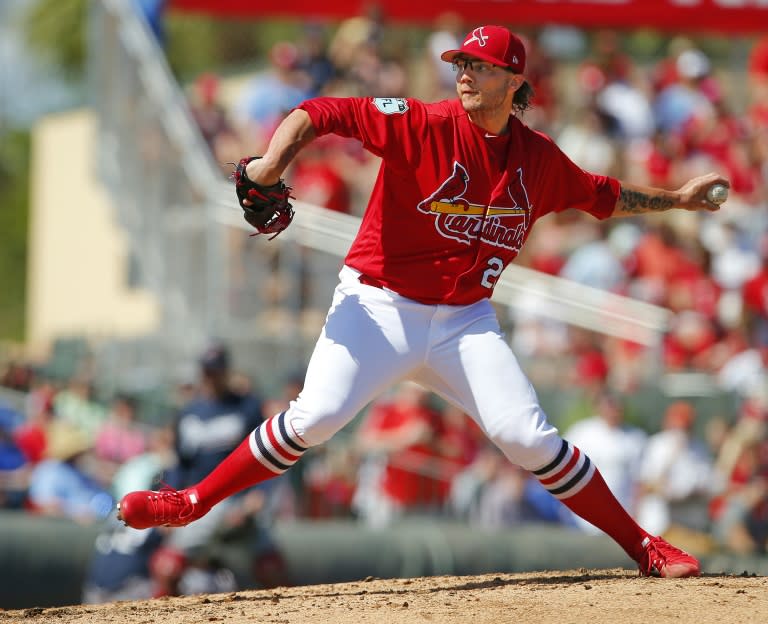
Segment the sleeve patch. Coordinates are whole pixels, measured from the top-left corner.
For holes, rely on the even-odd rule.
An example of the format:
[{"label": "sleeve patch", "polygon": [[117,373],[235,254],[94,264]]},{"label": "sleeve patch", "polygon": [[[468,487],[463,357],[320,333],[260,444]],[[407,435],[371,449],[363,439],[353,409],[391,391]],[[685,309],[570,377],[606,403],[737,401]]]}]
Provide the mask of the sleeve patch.
[{"label": "sleeve patch", "polygon": [[396,114],[404,114],[409,108],[407,101],[403,98],[373,98],[372,101],[375,107],[382,113],[387,115]]}]

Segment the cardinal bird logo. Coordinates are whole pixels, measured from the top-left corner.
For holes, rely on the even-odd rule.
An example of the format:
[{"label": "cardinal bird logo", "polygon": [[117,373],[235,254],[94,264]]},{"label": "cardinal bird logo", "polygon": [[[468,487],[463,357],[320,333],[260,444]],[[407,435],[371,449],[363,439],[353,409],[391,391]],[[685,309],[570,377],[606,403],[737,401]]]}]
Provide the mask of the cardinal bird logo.
[{"label": "cardinal bird logo", "polygon": [[430,205],[434,202],[456,206],[461,206],[465,211],[469,209],[469,202],[462,197],[467,191],[469,180],[469,175],[465,167],[456,161],[454,161],[452,174],[440,186],[430,197],[423,201],[418,206],[419,210],[426,212],[431,212]]},{"label": "cardinal bird logo", "polygon": [[522,173],[522,169],[518,168],[516,172],[517,174],[506,188],[508,194],[510,198],[514,203],[514,208],[522,209],[528,211],[531,207],[528,196],[527,190],[523,182]]},{"label": "cardinal bird logo", "polygon": [[484,243],[516,251],[520,249],[529,229],[532,208],[523,180],[522,168],[518,168],[510,177],[510,181],[506,187],[506,197],[500,195],[494,199],[494,203],[501,201],[503,205],[488,205],[472,203],[465,197],[470,187],[470,177],[465,166],[454,160],[452,173],[429,197],[419,203],[417,207],[420,212],[434,216],[436,229],[443,236],[468,245],[474,240],[479,238]]}]

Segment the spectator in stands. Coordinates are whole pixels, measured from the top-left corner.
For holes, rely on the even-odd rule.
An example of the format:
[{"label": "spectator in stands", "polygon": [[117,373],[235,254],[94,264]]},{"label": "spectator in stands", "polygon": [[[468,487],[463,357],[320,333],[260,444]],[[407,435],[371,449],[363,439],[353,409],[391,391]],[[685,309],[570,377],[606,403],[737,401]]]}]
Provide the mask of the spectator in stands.
[{"label": "spectator in stands", "polygon": [[111,490],[114,496],[118,499],[126,493],[139,487],[156,486],[162,481],[162,475],[176,464],[176,456],[174,450],[174,435],[171,427],[161,427],[147,432],[144,451],[125,460],[116,470],[111,482]]},{"label": "spectator in stands", "polygon": [[121,600],[144,600],[169,596],[230,592],[237,590],[238,586],[233,571],[223,567],[197,566],[182,551],[165,545],[168,534],[164,529],[137,530],[123,525],[111,517],[95,540],[94,550],[89,563],[83,588],[83,602],[87,604],[101,604]]},{"label": "spectator in stands", "polygon": [[407,514],[433,514],[441,512],[449,491],[450,482],[455,472],[455,465],[444,460],[440,447],[440,438],[444,430],[441,414],[429,405],[429,393],[414,382],[403,382],[397,387],[391,400],[381,400],[373,406],[357,432],[357,448],[364,461],[355,498],[355,506],[362,520],[372,526],[386,526]]},{"label": "spectator in stands", "polygon": [[[592,111],[599,116],[599,133],[595,132],[596,137],[603,135],[620,140],[631,140],[649,137],[655,127],[649,100],[644,93],[632,59],[622,50],[621,39],[615,31],[602,30],[595,33],[593,51],[589,58],[579,66],[577,76],[578,83],[582,90],[586,110]],[[620,163],[615,163],[618,168],[614,171],[600,170],[600,172],[612,175],[622,174]]]},{"label": "spectator in stands", "polygon": [[614,292],[619,291],[627,279],[627,273],[622,261],[621,252],[612,244],[612,240],[609,234],[610,226],[604,222],[600,222],[594,226],[594,239],[581,245],[568,258],[560,271],[560,276],[586,285],[591,287]]},{"label": "spectator in stands", "polygon": [[[215,344],[206,350],[199,359],[199,384],[197,396],[179,411],[174,424],[174,447],[177,463],[165,474],[165,480],[171,487],[182,488],[198,481],[229,454],[245,436],[262,422],[261,405],[259,398],[251,394],[241,395],[232,391],[230,384],[231,367],[229,350],[221,344]],[[202,523],[196,531],[174,532],[171,542],[182,551],[191,551],[203,547],[213,535],[221,523],[225,523],[229,514],[235,512],[243,497],[236,497],[215,511],[210,519]]]},{"label": "spectator in stands", "polygon": [[539,482],[517,466],[510,464],[494,446],[484,445],[478,452],[472,462],[456,475],[451,484],[449,507],[452,514],[474,526],[490,530],[498,530],[528,523],[545,522],[572,525],[573,521],[566,507],[549,495]]},{"label": "spectator in stands", "polygon": [[663,187],[667,185],[674,184],[678,161],[684,156],[684,148],[681,138],[677,135],[657,130],[648,139],[641,149],[625,150],[628,172],[633,178],[651,185]]},{"label": "spectator in stands", "polygon": [[126,394],[119,394],[112,399],[107,421],[98,430],[95,442],[95,454],[101,465],[102,470],[111,478],[119,467],[133,457],[144,453],[146,446],[146,433],[137,421],[137,402],[135,398]]},{"label": "spectator in stands", "polygon": [[611,387],[617,391],[630,396],[649,383],[656,383],[659,374],[658,353],[654,348],[641,344],[630,339],[609,336],[604,338],[603,347],[610,372]]},{"label": "spectator in stands", "polygon": [[754,278],[760,270],[760,258],[750,238],[755,232],[744,232],[734,220],[728,220],[708,228],[708,242],[712,248],[712,261],[709,273],[721,289],[732,291],[738,291],[743,289],[748,281]]},{"label": "spectator in stands", "polygon": [[724,391],[733,392],[744,398],[757,395],[768,382],[768,345],[751,343],[743,339],[741,348],[730,356],[717,371],[717,382]]},{"label": "spectator in stands", "polygon": [[595,94],[612,82],[621,82],[629,80],[633,67],[633,61],[622,48],[621,37],[617,31],[602,29],[594,34],[593,50],[588,59],[579,65],[579,84],[587,94]]},{"label": "spectator in stands", "polygon": [[595,96],[595,106],[603,118],[609,136],[625,141],[632,141],[640,139],[646,139],[653,135],[656,128],[653,111],[647,98],[639,86],[628,77],[623,80],[615,80],[607,83]]},{"label": "spectator in stands", "polygon": [[723,289],[712,276],[712,254],[697,240],[687,240],[681,244],[684,246],[678,269],[668,277],[666,303],[673,312],[677,313],[688,310],[697,311],[711,321],[718,321],[719,315],[719,304]]},{"label": "spectator in stands", "polygon": [[16,410],[0,401],[0,507],[19,507],[25,493],[28,468],[28,460],[25,454],[18,444],[15,438],[15,433],[24,417]]},{"label": "spectator in stands", "polygon": [[[746,113],[746,121],[751,131],[753,153],[756,160],[756,167],[760,173],[763,198],[768,194],[768,35],[764,35],[755,44],[751,50],[748,62],[748,77],[750,93],[748,109]],[[763,258],[768,257],[768,244],[763,250]]]},{"label": "spectator in stands", "polygon": [[94,477],[88,473],[84,467],[87,456],[93,449],[92,443],[86,432],[61,422],[52,424],[47,434],[46,458],[38,463],[32,471],[30,476],[28,500],[33,510],[46,515],[65,517],[81,523],[88,524],[104,519],[111,514],[115,503],[114,499]]},{"label": "spectator in stands", "polygon": [[666,305],[669,284],[685,261],[680,236],[672,224],[661,220],[650,223],[637,242],[628,261],[630,268],[630,281],[625,291],[628,296],[659,305]]},{"label": "spectator in stands", "polygon": [[738,419],[724,440],[716,461],[716,467],[726,484],[723,493],[714,499],[710,508],[713,535],[720,545],[739,554],[764,554],[768,546],[768,440],[766,424],[768,420],[768,394],[764,388],[762,393],[745,401]]},{"label": "spectator in stands", "polygon": [[383,38],[384,28],[384,17],[381,5],[377,1],[363,2],[360,13],[344,20],[340,23],[329,43],[328,50],[329,57],[335,68],[342,74],[348,74],[355,59],[364,49],[378,51]]},{"label": "spectator in stands", "polygon": [[[625,508],[635,514],[637,501],[638,471],[648,437],[644,431],[625,422],[625,410],[619,398],[609,390],[604,389],[596,399],[594,416],[577,422],[566,431],[565,437],[590,457],[601,472],[609,488]],[[587,532],[598,532],[595,528],[577,517],[577,525]]]},{"label": "spectator in stands", "polygon": [[758,248],[760,260],[760,267],[753,275],[742,284],[742,297],[744,309],[744,317],[749,336],[753,343],[759,346],[768,345],[768,232],[764,232],[758,244]]},{"label": "spectator in stands", "polygon": [[44,459],[47,445],[48,429],[55,420],[54,403],[55,392],[52,386],[44,382],[29,394],[25,403],[26,419],[13,432],[15,443],[24,454],[29,464],[33,465]]},{"label": "spectator in stands", "polygon": [[714,461],[704,441],[698,439],[694,432],[696,410],[689,401],[675,401],[666,408],[661,431],[650,436],[641,459],[639,471],[640,495],[637,508],[639,520],[657,535],[675,535],[676,541],[687,542],[685,547],[695,550],[706,546],[708,541],[706,535],[709,529],[708,506],[711,499],[723,487],[714,468]]},{"label": "spectator in stands", "polygon": [[609,365],[604,348],[604,337],[597,333],[578,327],[569,327],[567,331],[568,341],[568,349],[563,353],[571,362],[565,377],[566,384],[578,392],[580,400],[576,401],[569,412],[567,421],[560,420],[560,426],[566,426],[574,421],[593,416],[596,403],[602,397],[609,382]]},{"label": "spectator in stands", "polygon": [[[211,573],[206,567],[196,567],[183,551],[167,544],[169,532],[163,528],[137,530],[124,525],[111,515],[97,536],[84,581],[83,603],[104,603],[119,600],[143,600],[156,597],[197,593],[211,593],[238,589],[230,570],[221,570],[220,574]],[[156,484],[158,475],[167,467],[172,449],[172,438],[167,430],[160,430],[150,438],[151,444],[148,452],[130,459],[120,468],[113,484],[113,490],[118,497],[136,487],[151,487]],[[215,580],[224,580],[223,585]]]},{"label": "spectator in stands", "polygon": [[[233,373],[230,352],[223,344],[213,344],[199,358],[199,381],[198,392],[191,402],[181,408],[175,419],[173,442],[176,462],[165,474],[165,482],[173,488],[186,487],[206,474],[234,449],[238,443],[262,422],[262,403],[260,398],[252,393],[241,394],[232,388]],[[264,488],[255,488],[231,497],[196,529],[172,532],[164,543],[169,550],[164,557],[174,561],[171,551],[183,554],[188,570],[178,579],[180,592],[192,591],[184,585],[184,580],[210,582],[215,576],[214,564],[217,545],[224,539],[239,541],[252,559],[254,579],[249,580],[265,587],[288,583],[284,563],[259,516],[265,505]],[[195,574],[194,579],[187,578],[187,572]]]},{"label": "spectator in stands", "polygon": [[[491,485],[482,479],[484,462],[478,459],[486,445],[486,439],[480,428],[467,414],[450,404],[445,404],[440,411],[441,420],[433,436],[434,451],[440,463],[436,465],[442,472],[445,485],[438,481],[436,485],[442,490],[447,488],[446,505],[453,496],[454,480],[461,474],[465,474],[463,486],[458,489],[463,492],[456,495],[458,500],[464,497],[464,505],[479,503],[479,490],[494,489]],[[480,512],[474,505],[472,510],[450,503],[449,507],[455,513],[459,513],[466,518]],[[468,494],[478,499],[474,502],[467,500],[466,488],[473,490]],[[497,453],[495,461],[502,462],[501,455]],[[408,478],[413,479],[420,476],[411,474]],[[477,460],[479,465],[474,469],[472,467]],[[369,494],[375,495],[376,491],[375,487]],[[496,513],[488,511],[491,516]]]},{"label": "spectator in stands", "polygon": [[693,48],[682,51],[676,58],[675,65],[677,80],[662,89],[653,101],[653,110],[656,123],[661,130],[667,132],[681,132],[686,123],[698,116],[712,115],[714,91],[709,85],[708,79],[711,71],[711,63],[708,57],[700,50]]},{"label": "spectator in stands", "polygon": [[445,404],[441,410],[443,423],[441,436],[439,440],[441,452],[446,459],[457,464],[457,470],[464,468],[473,462],[481,447],[485,445],[485,437],[477,423],[464,412],[451,404]]},{"label": "spectator in stands", "polygon": [[233,126],[230,122],[228,112],[220,100],[218,77],[212,73],[202,73],[193,84],[188,99],[191,114],[198,126],[206,143],[216,159],[218,163],[233,162],[239,160],[238,154],[242,154],[242,147]]},{"label": "spectator in stands", "polygon": [[768,127],[768,35],[762,35],[755,43],[750,51],[748,61],[748,76],[750,91],[750,104],[747,113],[749,119],[755,129]]},{"label": "spectator in stands", "polygon": [[651,97],[654,97],[666,87],[677,82],[679,76],[677,68],[677,60],[681,53],[688,50],[697,48],[694,41],[686,36],[677,35],[668,40],[664,56],[651,67],[649,73],[649,80],[651,92]]},{"label": "spectator in stands", "polygon": [[603,112],[593,106],[586,106],[577,113],[575,118],[564,125],[557,137],[558,146],[575,162],[580,166],[585,169],[613,176],[622,174],[620,153],[617,144],[610,135],[610,121]]},{"label": "spectator in stands", "polygon": [[401,57],[391,53],[385,57],[374,45],[370,44],[362,47],[352,61],[345,75],[348,92],[362,96],[372,93],[385,93],[394,97],[402,97],[406,96],[408,76],[404,64],[405,60]]},{"label": "spectator in stands", "polygon": [[340,23],[329,44],[328,54],[337,71],[340,81],[328,95],[361,96],[384,94],[388,97],[404,97],[407,83],[406,59],[404,47],[399,40],[398,32],[392,29],[384,38],[385,26],[382,5],[377,2],[365,2],[360,14],[344,20]]},{"label": "spectator in stands", "polygon": [[345,180],[334,165],[334,161],[328,150],[328,146],[334,143],[333,138],[325,140],[321,139],[309,146],[298,155],[293,164],[292,175],[292,183],[295,189],[296,198],[311,204],[346,214],[351,213],[351,201],[350,190]]},{"label": "spectator in stands", "polygon": [[710,356],[717,343],[718,337],[717,327],[714,322],[701,312],[697,310],[684,310],[675,315],[671,321],[670,328],[663,340],[663,354],[665,370],[672,372],[704,370],[710,370]]},{"label": "spectator in stands", "polygon": [[439,57],[445,49],[455,49],[460,46],[466,29],[460,15],[452,11],[444,11],[436,16],[431,33],[427,36],[425,48],[425,65],[424,72],[428,85],[425,89],[425,100],[430,101],[436,101],[452,96],[455,90],[455,76],[453,72]]},{"label": "spectator in stands", "polygon": [[269,53],[269,69],[253,77],[246,86],[238,106],[238,114],[247,132],[247,141],[254,153],[261,153],[265,147],[264,142],[285,115],[310,96],[311,82],[308,75],[301,69],[299,50],[295,44],[287,41],[280,41],[273,45]]},{"label": "spectator in stands", "polygon": [[340,517],[348,518],[353,516],[353,501],[357,484],[357,459],[353,448],[345,444],[339,444],[320,449],[313,453],[307,466],[302,473],[301,495],[300,504],[302,508],[301,516],[314,519]]},{"label": "spectator in stands", "polygon": [[24,411],[28,419],[33,419],[39,414],[44,411],[53,412],[54,401],[58,391],[57,384],[52,380],[43,375],[37,374],[34,377],[25,397]]},{"label": "spectator in stands", "polygon": [[1,399],[0,400],[0,430],[10,436],[16,428],[24,422],[24,415],[18,410],[14,408]]},{"label": "spectator in stands", "polygon": [[21,392],[25,392],[29,391],[33,383],[34,375],[32,368],[27,364],[11,360],[6,365],[0,376],[0,386]]},{"label": "spectator in stands", "polygon": [[84,604],[99,604],[122,600],[146,600],[156,595],[155,585],[151,577],[149,564],[152,556],[161,545],[163,540],[162,529],[138,530],[125,526],[114,518],[110,518],[95,540],[94,549],[86,573],[82,598]]},{"label": "spectator in stands", "polygon": [[534,92],[534,106],[526,112],[526,124],[535,129],[554,134],[557,127],[562,123],[560,117],[560,100],[557,96],[556,73],[557,64],[551,56],[546,45],[541,42],[542,30],[537,29],[529,35],[522,38],[528,59],[526,66],[526,76]]},{"label": "spectator in stands", "polygon": [[327,29],[322,24],[311,22],[304,25],[299,51],[299,67],[309,78],[309,91],[311,98],[323,94],[327,86],[337,78],[337,71],[328,54],[327,47]]},{"label": "spectator in stands", "polygon": [[94,400],[92,380],[81,377],[73,377],[68,383],[67,387],[56,394],[54,401],[54,407],[57,419],[76,428],[86,434],[91,441],[95,440],[96,433],[106,420],[107,414],[106,409]]},{"label": "spectator in stands", "polygon": [[289,402],[295,398],[301,391],[304,379],[304,372],[298,371],[285,376],[280,384],[279,393],[275,396],[270,396],[265,398],[262,403],[262,416],[265,419],[274,414],[283,411],[288,408]]}]

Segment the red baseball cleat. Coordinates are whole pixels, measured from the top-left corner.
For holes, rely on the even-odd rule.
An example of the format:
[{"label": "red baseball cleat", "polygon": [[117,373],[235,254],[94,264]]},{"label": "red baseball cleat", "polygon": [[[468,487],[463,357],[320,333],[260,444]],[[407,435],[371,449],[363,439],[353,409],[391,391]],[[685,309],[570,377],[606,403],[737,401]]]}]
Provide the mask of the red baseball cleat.
[{"label": "red baseball cleat", "polygon": [[196,490],[192,489],[177,490],[168,487],[157,491],[137,491],[129,493],[123,497],[117,506],[117,517],[128,526],[137,529],[143,529],[160,526],[177,527],[184,526],[208,513],[209,509],[201,504]]},{"label": "red baseball cleat", "polygon": [[642,542],[643,551],[638,562],[640,574],[644,576],[654,576],[668,578],[676,578],[700,576],[700,565],[698,560],[689,554],[673,546],[661,538],[648,536]]}]

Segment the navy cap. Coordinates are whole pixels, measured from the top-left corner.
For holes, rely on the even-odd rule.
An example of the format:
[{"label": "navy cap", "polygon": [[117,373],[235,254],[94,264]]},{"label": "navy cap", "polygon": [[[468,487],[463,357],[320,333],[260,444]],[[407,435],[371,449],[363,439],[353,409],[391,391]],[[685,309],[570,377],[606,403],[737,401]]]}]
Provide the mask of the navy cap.
[{"label": "navy cap", "polygon": [[228,350],[222,345],[215,345],[210,347],[204,352],[200,358],[199,363],[202,369],[207,372],[223,371],[228,370],[230,361]]}]

